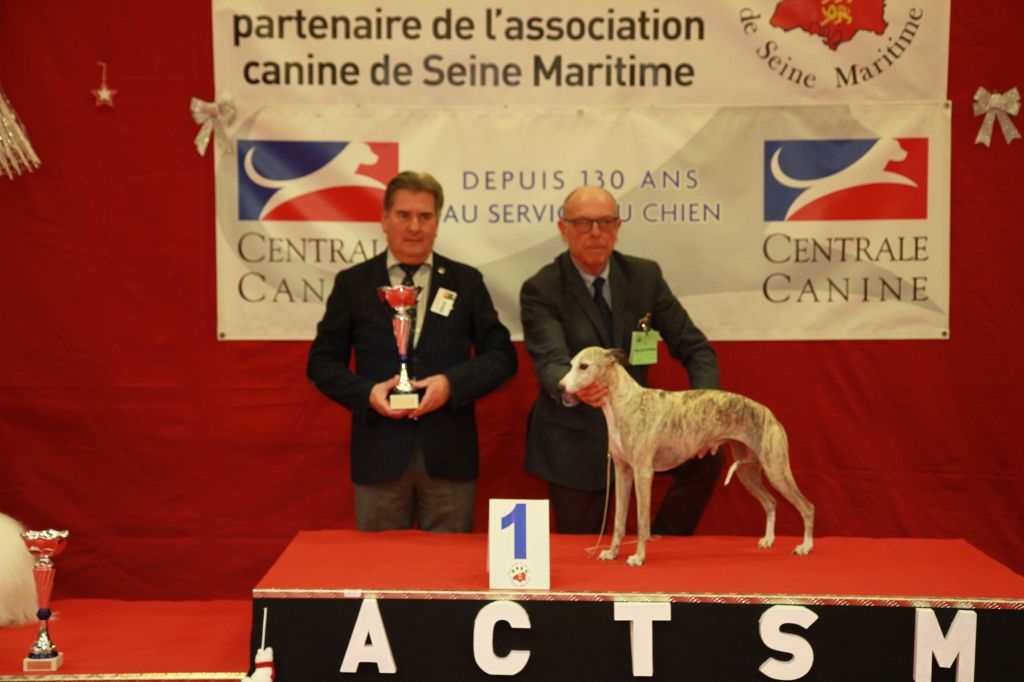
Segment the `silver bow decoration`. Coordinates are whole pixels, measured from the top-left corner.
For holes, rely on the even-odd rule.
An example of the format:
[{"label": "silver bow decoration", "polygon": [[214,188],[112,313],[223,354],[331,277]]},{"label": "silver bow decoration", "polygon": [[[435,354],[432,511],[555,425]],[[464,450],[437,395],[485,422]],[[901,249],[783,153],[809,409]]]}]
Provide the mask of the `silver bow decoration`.
[{"label": "silver bow decoration", "polygon": [[984,119],[975,141],[976,144],[990,145],[995,120],[998,120],[1007,144],[1022,137],[1009,116],[1016,116],[1020,110],[1020,96],[1016,86],[1004,94],[988,92],[984,87],[979,87],[975,94],[973,102],[973,111],[975,116],[984,115]]},{"label": "silver bow decoration", "polygon": [[12,180],[24,171],[30,172],[41,165],[40,160],[34,150],[16,113],[0,87],[0,175],[6,175]]},{"label": "silver bow decoration", "polygon": [[204,156],[211,137],[220,138],[224,153],[231,153],[231,148],[227,136],[226,127],[232,123],[235,115],[235,109],[233,103],[228,99],[210,103],[194,97],[191,99],[190,110],[193,118],[201,127],[194,141],[196,147],[200,155]]}]

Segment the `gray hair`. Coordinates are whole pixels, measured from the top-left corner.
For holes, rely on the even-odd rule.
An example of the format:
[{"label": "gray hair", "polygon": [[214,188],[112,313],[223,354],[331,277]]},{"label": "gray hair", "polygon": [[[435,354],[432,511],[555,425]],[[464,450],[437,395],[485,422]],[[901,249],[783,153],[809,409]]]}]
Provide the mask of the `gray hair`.
[{"label": "gray hair", "polygon": [[442,185],[429,173],[407,170],[396,175],[388,184],[384,194],[383,207],[385,211],[389,211],[393,205],[394,195],[398,190],[407,190],[415,192],[426,192],[432,194],[434,198],[435,212],[439,214],[444,204],[444,197]]}]

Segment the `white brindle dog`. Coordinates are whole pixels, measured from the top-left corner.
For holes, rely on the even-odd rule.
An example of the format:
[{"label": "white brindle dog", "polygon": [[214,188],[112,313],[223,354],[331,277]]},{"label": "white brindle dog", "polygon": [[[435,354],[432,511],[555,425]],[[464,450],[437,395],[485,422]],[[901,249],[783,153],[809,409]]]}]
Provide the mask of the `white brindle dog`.
[{"label": "white brindle dog", "polygon": [[560,381],[559,390],[571,395],[592,384],[607,385],[608,393],[602,410],[608,425],[609,448],[616,474],[616,503],[614,528],[610,547],[599,555],[600,560],[616,559],[624,535],[632,485],[636,488],[638,529],[637,551],[627,559],[627,564],[637,566],[645,562],[645,544],[650,536],[650,512],[651,490],[654,472],[671,469],[692,458],[715,454],[723,443],[731,443],[734,461],[726,477],[726,485],[734,473],[764,508],[767,516],[765,535],[757,545],[762,548],[772,547],[775,537],[776,500],[762,484],[762,470],[770,482],[800,513],[804,526],[803,542],[793,550],[798,555],[807,555],[813,548],[814,507],[798,489],[789,465],[787,436],[782,426],[768,408],[744,396],[720,390],[667,391],[643,388],[624,369],[625,355],[620,351],[588,346],[571,360],[571,369]]}]

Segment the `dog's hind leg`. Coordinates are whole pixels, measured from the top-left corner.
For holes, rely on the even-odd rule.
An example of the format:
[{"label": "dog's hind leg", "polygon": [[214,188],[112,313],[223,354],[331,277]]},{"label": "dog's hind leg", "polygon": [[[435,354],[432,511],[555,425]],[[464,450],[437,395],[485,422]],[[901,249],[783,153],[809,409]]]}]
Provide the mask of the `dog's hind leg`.
[{"label": "dog's hind leg", "polygon": [[795,481],[790,467],[788,453],[788,440],[780,424],[775,423],[766,430],[766,451],[762,453],[761,460],[764,470],[765,476],[776,490],[798,511],[803,521],[804,529],[803,542],[793,549],[793,553],[800,555],[809,554],[813,547],[814,506],[800,491]]},{"label": "dog's hind leg", "polygon": [[735,470],[736,474],[743,485],[761,504],[766,514],[766,522],[765,533],[758,543],[758,548],[769,548],[773,546],[775,537],[775,525],[777,502],[765,487],[762,478],[762,467],[760,462],[747,445],[737,442],[732,442],[732,450],[734,457],[739,465]]},{"label": "dog's hind leg", "polygon": [[615,472],[615,491],[616,495],[614,525],[610,547],[602,552],[597,557],[602,560],[612,560],[617,557],[621,543],[625,533],[626,523],[633,483],[633,470],[613,457]]},{"label": "dog's hind leg", "polygon": [[646,551],[646,542],[650,536],[650,519],[651,489],[653,481],[653,469],[648,468],[644,470],[634,470],[633,474],[636,497],[637,511],[637,551],[627,559],[627,565],[634,566],[640,566],[645,563]]},{"label": "dog's hind leg", "polygon": [[804,529],[803,542],[793,549],[794,554],[803,555],[809,554],[813,547],[814,507],[798,488],[786,458],[781,464],[765,470],[766,477],[780,494],[797,509],[803,521]]}]

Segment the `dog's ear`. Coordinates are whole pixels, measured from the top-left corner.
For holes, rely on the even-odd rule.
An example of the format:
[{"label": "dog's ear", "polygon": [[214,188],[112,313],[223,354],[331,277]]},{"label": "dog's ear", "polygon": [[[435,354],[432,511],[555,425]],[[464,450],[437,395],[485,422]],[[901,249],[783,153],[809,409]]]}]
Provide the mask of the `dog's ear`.
[{"label": "dog's ear", "polygon": [[606,356],[612,360],[624,366],[628,366],[627,361],[627,357],[623,350],[616,348],[607,350]]}]

